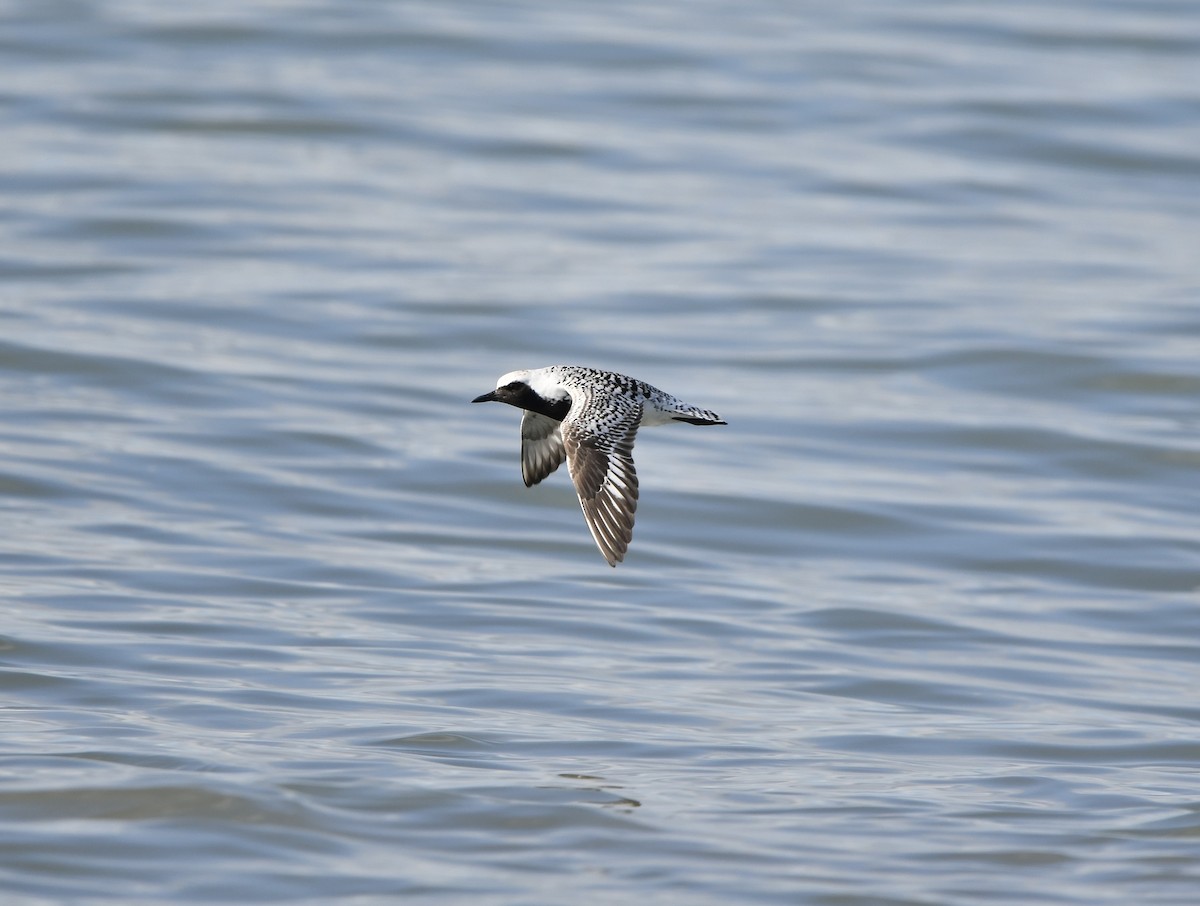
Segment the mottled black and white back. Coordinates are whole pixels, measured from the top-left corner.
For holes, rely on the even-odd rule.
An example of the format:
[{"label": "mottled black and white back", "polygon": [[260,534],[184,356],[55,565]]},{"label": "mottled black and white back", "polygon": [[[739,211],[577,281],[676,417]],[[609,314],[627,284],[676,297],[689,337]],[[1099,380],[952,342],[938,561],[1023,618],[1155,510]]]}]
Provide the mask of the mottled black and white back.
[{"label": "mottled black and white back", "polygon": [[623,559],[631,539],[638,496],[638,482],[631,453],[638,428],[677,421],[700,425],[722,425],[727,423],[714,412],[692,406],[644,382],[621,374],[582,366],[557,365],[536,369],[514,371],[500,377],[495,390],[476,398],[473,402],[499,401],[525,410],[522,421],[522,475],[527,487],[538,483],[558,468],[565,459],[591,533],[607,562],[613,567]]}]

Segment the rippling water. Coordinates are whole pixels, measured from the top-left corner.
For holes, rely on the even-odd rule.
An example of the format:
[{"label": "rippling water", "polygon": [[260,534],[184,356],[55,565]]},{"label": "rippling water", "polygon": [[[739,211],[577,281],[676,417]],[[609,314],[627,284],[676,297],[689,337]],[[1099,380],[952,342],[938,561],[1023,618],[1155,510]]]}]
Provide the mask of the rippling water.
[{"label": "rippling water", "polygon": [[[553,903],[1192,904],[1200,881],[1200,255],[1200,7],[1188,2],[733,4],[19,2],[1,4],[0,468],[3,732],[0,742],[0,885],[6,903],[275,901]],[[643,492],[634,546],[617,571],[597,555],[564,473],[531,491],[519,480],[517,412],[466,404],[507,370],[559,361],[629,372],[727,417],[729,428],[646,430],[637,449]]]}]

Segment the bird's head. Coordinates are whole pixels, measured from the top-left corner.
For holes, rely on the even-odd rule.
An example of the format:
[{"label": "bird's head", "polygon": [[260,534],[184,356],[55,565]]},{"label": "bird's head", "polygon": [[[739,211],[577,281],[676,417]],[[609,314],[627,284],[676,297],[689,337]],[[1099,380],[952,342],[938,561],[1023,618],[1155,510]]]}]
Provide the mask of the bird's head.
[{"label": "bird's head", "polygon": [[569,410],[571,401],[569,395],[565,390],[546,375],[528,370],[517,370],[501,376],[497,382],[496,389],[472,399],[473,403],[493,401],[505,403],[524,410],[530,410],[560,420],[564,418]]}]

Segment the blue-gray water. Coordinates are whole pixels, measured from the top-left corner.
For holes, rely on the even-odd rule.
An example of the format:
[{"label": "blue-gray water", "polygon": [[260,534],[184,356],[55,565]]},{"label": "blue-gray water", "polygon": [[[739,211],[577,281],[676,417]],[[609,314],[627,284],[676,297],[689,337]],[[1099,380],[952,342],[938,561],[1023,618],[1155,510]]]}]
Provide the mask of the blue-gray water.
[{"label": "blue-gray water", "polygon": [[[256,902],[562,904],[1194,904],[1200,885],[1200,11],[1196,2],[468,3],[12,0],[0,5],[0,667],[0,891],[6,904]],[[509,370],[561,361],[623,370],[725,416],[728,428],[657,427],[638,438],[641,512],[628,560],[612,571],[592,544],[564,470],[533,491],[521,484],[517,411],[467,403]]]}]

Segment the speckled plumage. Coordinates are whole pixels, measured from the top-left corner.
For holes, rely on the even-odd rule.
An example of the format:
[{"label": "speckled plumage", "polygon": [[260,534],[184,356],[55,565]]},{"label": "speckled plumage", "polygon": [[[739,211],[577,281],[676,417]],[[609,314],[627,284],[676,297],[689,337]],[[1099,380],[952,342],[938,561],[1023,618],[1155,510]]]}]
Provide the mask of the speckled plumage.
[{"label": "speckled plumage", "polygon": [[688,405],[649,384],[621,374],[582,366],[555,365],[537,369],[513,371],[500,377],[494,391],[476,398],[473,402],[501,401],[525,410],[522,420],[522,473],[526,486],[535,485],[554,472],[565,459],[591,534],[605,559],[612,567],[623,559],[631,539],[638,496],[638,481],[631,453],[638,428],[678,421],[701,425],[726,424],[716,413]]}]

